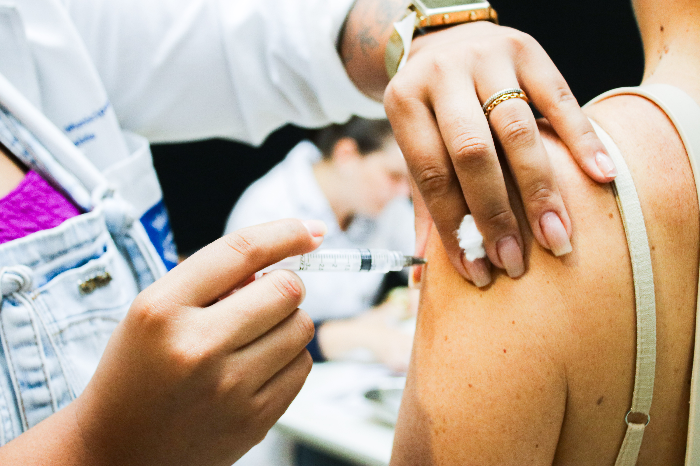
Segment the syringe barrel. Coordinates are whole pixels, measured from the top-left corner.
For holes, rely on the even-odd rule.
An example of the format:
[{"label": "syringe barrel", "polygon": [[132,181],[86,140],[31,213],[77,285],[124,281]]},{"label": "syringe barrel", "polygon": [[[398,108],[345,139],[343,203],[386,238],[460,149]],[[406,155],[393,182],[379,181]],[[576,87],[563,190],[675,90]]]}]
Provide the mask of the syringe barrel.
[{"label": "syringe barrel", "polygon": [[383,273],[402,270],[404,266],[404,257],[401,252],[382,249],[321,249],[310,253],[288,258],[263,270],[265,272],[281,268],[303,272],[372,272]]},{"label": "syringe barrel", "polygon": [[391,271],[399,271],[403,269],[404,265],[404,257],[402,252],[379,249],[371,249],[369,252],[371,256],[371,267],[370,271],[385,273]]},{"label": "syringe barrel", "polygon": [[403,269],[403,253],[381,249],[322,249],[313,252],[301,255],[299,271],[342,272],[373,272],[384,273]]}]

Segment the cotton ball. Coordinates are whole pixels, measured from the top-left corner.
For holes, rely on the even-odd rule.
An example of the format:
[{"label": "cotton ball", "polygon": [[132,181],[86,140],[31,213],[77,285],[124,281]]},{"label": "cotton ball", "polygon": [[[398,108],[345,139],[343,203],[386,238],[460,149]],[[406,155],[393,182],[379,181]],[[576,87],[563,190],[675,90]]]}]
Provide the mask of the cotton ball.
[{"label": "cotton ball", "polygon": [[457,236],[459,240],[459,245],[464,251],[467,260],[472,261],[486,256],[486,252],[483,245],[483,238],[478,230],[473,217],[470,215],[466,215],[463,220],[457,232]]}]

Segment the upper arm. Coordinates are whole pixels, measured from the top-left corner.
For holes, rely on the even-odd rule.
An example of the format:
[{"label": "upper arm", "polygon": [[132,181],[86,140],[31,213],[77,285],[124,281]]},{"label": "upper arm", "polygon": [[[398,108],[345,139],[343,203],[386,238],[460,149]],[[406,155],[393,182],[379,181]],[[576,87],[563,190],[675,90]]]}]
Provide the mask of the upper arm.
[{"label": "upper arm", "polygon": [[453,272],[438,239],[433,235],[428,249],[429,266],[424,275],[420,310],[410,371],[397,427],[392,464],[454,465],[552,464],[565,411],[567,386],[564,367],[557,356],[556,343],[559,330],[542,324],[546,317],[556,320],[558,312],[557,296],[551,293],[539,293],[514,281],[508,283],[500,277],[489,290],[483,291],[465,282]]},{"label": "upper arm", "polygon": [[[559,453],[561,432],[572,412],[584,412],[587,407],[596,405],[600,385],[586,385],[613,357],[595,350],[597,344],[607,345],[621,362],[633,354],[634,333],[630,269],[625,240],[614,198],[607,187],[598,186],[583,177],[579,170],[568,161],[555,168],[568,181],[561,191],[572,215],[574,252],[558,259],[533,242],[531,231],[523,231],[528,272],[515,281],[498,271],[491,286],[482,290],[463,280],[452,267],[436,232],[432,232],[427,251],[428,265],[423,275],[419,313],[411,363],[395,437],[392,465],[468,465],[551,464]],[[611,386],[622,394],[618,404],[627,410],[628,367],[624,363]],[[620,327],[601,326],[601,318],[619,321]],[[624,317],[605,316],[610,309],[619,310]],[[588,420],[594,430],[599,419],[593,417]],[[523,219],[521,208],[515,211]]]}]

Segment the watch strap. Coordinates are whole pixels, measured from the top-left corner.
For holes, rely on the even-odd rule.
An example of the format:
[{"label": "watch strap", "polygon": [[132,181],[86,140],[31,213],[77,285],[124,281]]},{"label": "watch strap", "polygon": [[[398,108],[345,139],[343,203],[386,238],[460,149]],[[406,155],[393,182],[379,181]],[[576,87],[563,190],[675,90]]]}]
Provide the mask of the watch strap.
[{"label": "watch strap", "polygon": [[417,13],[411,10],[401,21],[394,23],[394,28],[386,46],[385,55],[385,66],[390,80],[405,64],[410,51],[411,44],[415,30]]},{"label": "watch strap", "polygon": [[385,66],[389,79],[393,78],[396,73],[404,66],[408,58],[411,43],[416,29],[421,28],[441,27],[477,21],[490,21],[498,24],[498,16],[495,10],[490,6],[483,8],[455,12],[439,15],[425,15],[416,11],[414,5],[410,3],[403,18],[399,21],[394,23],[394,28],[385,48]]}]

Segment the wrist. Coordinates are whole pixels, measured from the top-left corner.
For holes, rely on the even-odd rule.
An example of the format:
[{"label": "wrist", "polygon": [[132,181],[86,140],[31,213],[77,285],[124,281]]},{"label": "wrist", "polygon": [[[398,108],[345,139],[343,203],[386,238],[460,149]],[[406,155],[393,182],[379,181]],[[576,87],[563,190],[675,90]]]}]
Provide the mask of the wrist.
[{"label": "wrist", "polygon": [[412,41],[416,30],[423,34],[459,24],[481,21],[498,22],[498,16],[487,0],[463,0],[462,4],[448,0],[358,0],[349,14],[339,42],[340,54],[349,76],[356,86],[367,95],[376,100],[382,101],[384,91],[389,81],[408,58]]},{"label": "wrist", "polygon": [[404,66],[408,59],[413,39],[417,35],[422,35],[444,29],[455,25],[480,21],[488,21],[498,24],[498,15],[487,0],[462,0],[462,2],[451,0],[411,0],[403,15],[402,19],[394,24],[394,29],[386,45],[385,64],[387,74],[390,79]]},{"label": "wrist", "polygon": [[16,438],[0,448],[0,464],[8,466],[38,466],[48,464],[59,464],[63,466],[108,466],[107,464],[96,459],[94,453],[84,440],[78,420],[77,400],[70,404],[20,435]]}]

